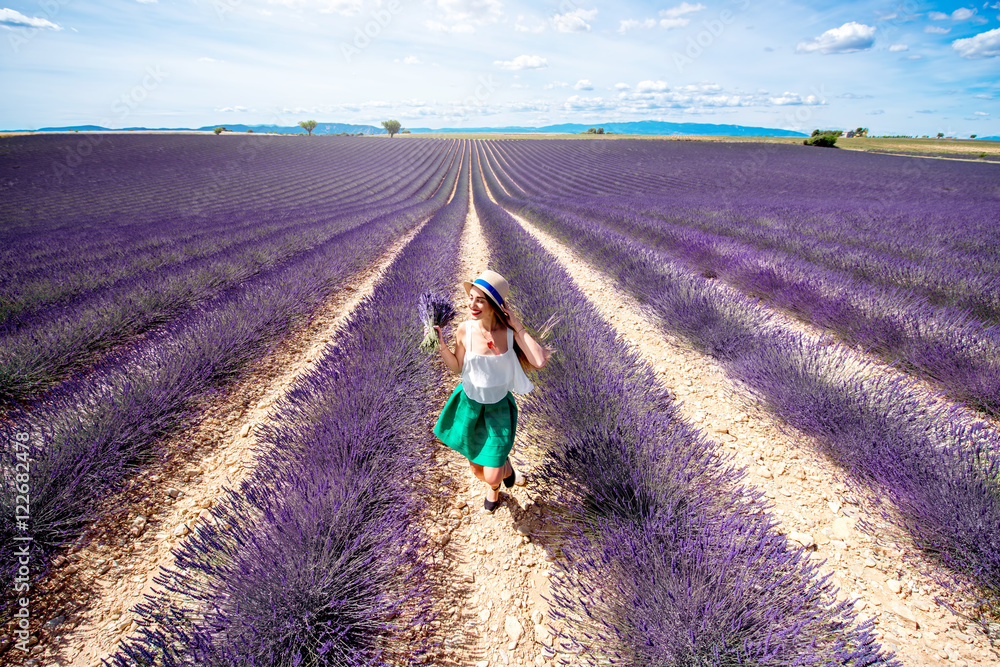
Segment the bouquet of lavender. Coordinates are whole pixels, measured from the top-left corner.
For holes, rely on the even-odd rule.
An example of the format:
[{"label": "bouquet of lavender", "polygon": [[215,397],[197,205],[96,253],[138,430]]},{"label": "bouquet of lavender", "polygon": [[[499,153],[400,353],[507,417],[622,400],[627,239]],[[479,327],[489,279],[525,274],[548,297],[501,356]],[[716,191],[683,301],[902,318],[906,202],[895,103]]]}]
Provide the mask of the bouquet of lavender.
[{"label": "bouquet of lavender", "polygon": [[434,326],[445,326],[456,316],[457,312],[448,299],[439,294],[431,292],[423,292],[418,299],[418,312],[420,319],[425,324],[425,336],[419,347],[424,351],[436,351],[439,346],[438,336]]}]

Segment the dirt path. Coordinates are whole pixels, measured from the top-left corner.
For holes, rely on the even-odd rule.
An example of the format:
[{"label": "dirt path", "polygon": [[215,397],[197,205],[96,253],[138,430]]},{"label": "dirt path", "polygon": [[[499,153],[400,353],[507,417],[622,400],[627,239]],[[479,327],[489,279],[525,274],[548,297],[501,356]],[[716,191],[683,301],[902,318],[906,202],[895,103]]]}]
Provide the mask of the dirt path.
[{"label": "dirt path", "polygon": [[165,444],[164,450],[173,453],[167,461],[132,481],[128,490],[108,502],[108,508],[123,507],[93,529],[94,539],[82,548],[71,549],[49,580],[50,594],[62,596],[48,609],[47,641],[40,642],[35,664],[93,667],[113,652],[118,643],[137,627],[131,610],[152,590],[154,576],[173,563],[174,550],[198,521],[214,521],[210,510],[224,489],[236,487],[253,469],[256,458],[255,425],[268,421],[274,404],[319,357],[347,316],[365,296],[371,293],[380,276],[423,225],[395,241],[372,266],[353,279],[352,284],[337,292],[304,326],[258,363],[251,373],[231,387],[209,408],[199,423]]},{"label": "dirt path", "polygon": [[554,255],[622,338],[654,367],[665,386],[677,396],[682,414],[696,424],[721,450],[730,452],[749,472],[747,482],[758,486],[772,502],[781,529],[794,541],[810,548],[811,557],[824,562],[822,573],[830,573],[842,599],[852,599],[861,618],[874,618],[882,645],[897,652],[904,665],[996,665],[1000,659],[978,627],[955,615],[934,600],[941,599],[960,609],[970,609],[969,601],[959,599],[924,573],[936,571],[934,565],[919,558],[913,545],[900,538],[898,543],[859,532],[854,526],[864,510],[848,492],[831,463],[819,457],[806,439],[789,434],[769,415],[752,406],[749,397],[740,393],[714,360],[664,339],[653,322],[646,320],[634,299],[616,289],[600,270],[527,221],[515,216],[522,226]]},{"label": "dirt path", "polygon": [[[519,437],[512,455],[512,463],[528,477],[528,486],[502,490],[503,503],[491,516],[482,509],[486,486],[472,475],[467,459],[439,443],[431,471],[441,494],[430,501],[425,519],[428,534],[435,538],[434,575],[440,618],[424,630],[440,648],[432,663],[436,665],[479,667],[499,665],[551,665],[556,653],[551,649],[552,637],[547,605],[542,597],[548,589],[552,546],[547,537],[545,504],[533,491],[530,474],[539,454]],[[461,245],[461,277],[473,278],[488,267],[488,253],[474,208],[470,205]],[[467,296],[461,285],[456,285],[453,302],[462,306],[458,320],[464,319]],[[441,405],[459,381],[455,376],[442,391]]]}]

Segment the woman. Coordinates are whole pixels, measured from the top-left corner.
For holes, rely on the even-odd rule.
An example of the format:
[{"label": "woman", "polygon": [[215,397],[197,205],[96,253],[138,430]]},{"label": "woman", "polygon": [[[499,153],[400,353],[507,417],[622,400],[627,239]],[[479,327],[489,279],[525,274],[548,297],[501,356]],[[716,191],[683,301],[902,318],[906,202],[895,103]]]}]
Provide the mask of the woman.
[{"label": "woman", "polygon": [[506,303],[509,287],[507,281],[495,271],[485,271],[473,281],[462,283],[469,296],[470,319],[459,324],[456,330],[456,346],[454,352],[445,345],[441,328],[437,327],[440,354],[452,373],[461,374],[462,380],[445,405],[434,429],[435,435],[450,447],[469,459],[473,474],[489,486],[484,501],[484,509],[491,514],[499,504],[501,481],[507,487],[526,484],[523,475],[513,469],[508,456],[514,442],[518,411],[512,393],[527,394],[533,387],[524,370],[544,367],[547,352],[526,330],[519,318]]}]

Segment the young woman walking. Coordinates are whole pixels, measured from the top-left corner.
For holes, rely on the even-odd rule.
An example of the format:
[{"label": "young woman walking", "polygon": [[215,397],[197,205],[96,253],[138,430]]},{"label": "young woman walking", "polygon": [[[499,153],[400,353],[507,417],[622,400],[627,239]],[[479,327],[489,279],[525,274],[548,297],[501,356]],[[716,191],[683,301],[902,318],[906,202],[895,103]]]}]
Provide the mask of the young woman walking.
[{"label": "young woman walking", "polygon": [[461,374],[462,380],[445,405],[434,429],[435,435],[447,445],[469,459],[473,474],[489,486],[483,504],[486,511],[492,513],[500,503],[500,482],[508,488],[525,484],[524,476],[513,468],[508,458],[515,437],[518,410],[512,393],[527,394],[533,387],[524,370],[543,368],[548,351],[534,340],[506,301],[509,289],[507,281],[497,272],[485,271],[473,281],[462,283],[469,296],[470,319],[459,324],[455,334],[456,344],[454,352],[445,345],[441,328],[437,326],[440,353],[447,367],[455,374]]}]

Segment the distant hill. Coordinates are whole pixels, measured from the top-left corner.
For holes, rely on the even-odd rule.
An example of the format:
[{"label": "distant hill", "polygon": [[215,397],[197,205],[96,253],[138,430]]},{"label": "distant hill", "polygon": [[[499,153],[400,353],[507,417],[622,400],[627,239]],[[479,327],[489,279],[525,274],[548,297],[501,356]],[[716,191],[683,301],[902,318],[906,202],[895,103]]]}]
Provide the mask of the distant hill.
[{"label": "distant hill", "polygon": [[[602,127],[607,132],[631,135],[690,135],[803,137],[808,135],[799,132],[780,129],[726,124],[678,123],[655,121],[636,121],[587,124],[568,123],[537,127],[517,126],[462,128],[403,128],[413,133],[569,133],[574,134],[586,132],[590,128]],[[298,126],[227,124],[218,124],[194,128],[148,128],[140,127],[122,128],[128,131],[210,131],[221,125],[233,132],[244,133],[250,128],[255,132],[268,132],[306,134],[305,130]],[[337,123],[318,123],[312,134],[327,135],[343,133],[373,135],[386,135],[384,128],[367,125]],[[46,127],[35,130],[39,132],[94,131],[113,131],[108,128],[92,125],[80,125],[64,127]]]},{"label": "distant hill", "polygon": [[[384,128],[365,125],[338,123],[318,123],[312,134],[317,135],[324,135],[345,133],[352,134],[361,133],[367,135],[386,134]],[[307,133],[304,129],[298,126],[222,124],[226,128],[234,132],[245,132],[250,128],[257,132],[299,133],[303,134]],[[219,125],[201,127],[196,129],[210,131]]]},{"label": "distant hill", "polygon": [[[298,126],[227,124],[219,124],[193,128],[155,128],[133,127],[114,130],[100,126],[88,125],[61,127],[47,127],[34,130],[40,132],[97,131],[160,131],[168,132],[189,131],[210,131],[221,125],[231,131],[245,133],[249,128],[256,132],[268,132],[302,134],[306,134],[305,130]],[[374,126],[339,123],[318,123],[312,134],[323,135],[346,133],[353,134],[360,133],[368,135],[387,134],[383,128]]]},{"label": "distant hill", "polygon": [[430,129],[426,128],[408,128],[412,133],[453,132],[521,133],[584,133],[590,128],[602,127],[605,132],[634,135],[700,135],[723,136],[765,136],[806,137],[804,133],[782,129],[724,124],[690,123],[678,123],[658,121],[636,121],[634,122],[616,122],[583,124],[569,123],[537,127],[511,126],[503,127],[457,128]]}]

